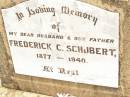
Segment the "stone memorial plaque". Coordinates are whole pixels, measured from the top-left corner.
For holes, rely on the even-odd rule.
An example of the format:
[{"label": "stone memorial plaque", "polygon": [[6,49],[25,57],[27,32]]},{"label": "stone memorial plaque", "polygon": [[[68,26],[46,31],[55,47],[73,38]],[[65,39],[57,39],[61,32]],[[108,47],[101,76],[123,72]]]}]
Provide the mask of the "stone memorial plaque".
[{"label": "stone memorial plaque", "polygon": [[129,18],[130,14],[129,6],[126,1],[106,0],[79,0],[81,1],[73,0],[17,0],[19,1],[13,0],[13,3],[1,9],[0,28],[0,66],[0,70],[2,77],[2,86],[15,89],[39,93],[56,97],[64,96],[71,97],[129,97],[130,93],[129,77],[129,61],[128,61],[130,53],[129,52],[129,24]]},{"label": "stone memorial plaque", "polygon": [[7,37],[13,64],[15,73],[18,74],[37,77],[70,82],[86,84],[98,85],[112,87],[118,88],[119,58],[119,13],[115,12],[107,11],[89,4],[83,3],[79,1],[69,0],[30,0],[17,5],[6,9],[2,9],[2,14]]}]

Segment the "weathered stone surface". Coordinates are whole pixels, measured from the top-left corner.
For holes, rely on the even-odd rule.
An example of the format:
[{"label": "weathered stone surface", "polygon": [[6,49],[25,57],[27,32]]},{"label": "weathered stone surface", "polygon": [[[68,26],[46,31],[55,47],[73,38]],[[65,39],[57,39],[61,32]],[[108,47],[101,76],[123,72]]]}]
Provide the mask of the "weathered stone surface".
[{"label": "weathered stone surface", "polygon": [[2,8],[10,6],[12,2],[10,1],[12,0],[1,0],[0,3],[0,9],[2,6]]},{"label": "weathered stone surface", "polygon": [[0,85],[0,97],[49,97],[51,96],[47,96],[39,94],[38,94],[27,92],[16,90],[5,88]]}]

